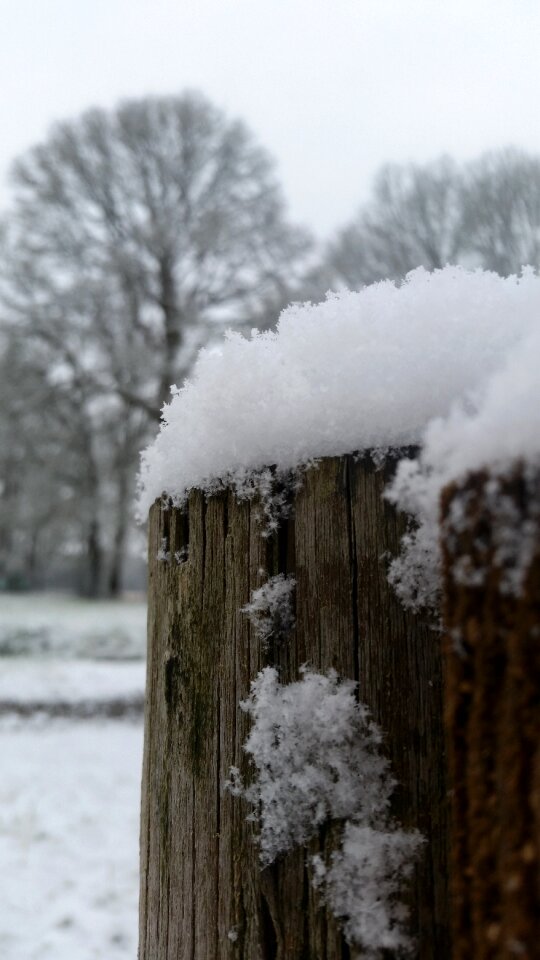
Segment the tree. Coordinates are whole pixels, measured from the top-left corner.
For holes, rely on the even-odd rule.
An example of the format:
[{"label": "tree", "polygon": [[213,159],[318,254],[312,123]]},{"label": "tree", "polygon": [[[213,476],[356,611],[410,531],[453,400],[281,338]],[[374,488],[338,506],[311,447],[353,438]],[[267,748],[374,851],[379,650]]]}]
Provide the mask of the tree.
[{"label": "tree", "polygon": [[514,149],[508,149],[497,153],[488,153],[466,168],[462,203],[463,211],[463,230],[468,245],[485,268],[493,270],[504,276],[519,273],[523,265],[540,266],[540,158]]},{"label": "tree", "polygon": [[2,482],[0,493],[0,579],[8,586],[41,586],[45,569],[49,581],[59,575],[63,557],[70,556],[70,582],[87,595],[94,596],[100,592],[104,546],[102,529],[106,506],[101,501],[101,472],[102,447],[97,418],[93,417],[83,385],[74,381],[67,365],[51,362],[50,354],[36,344],[27,344],[8,329],[3,336],[3,351],[0,363],[2,412],[0,455]]},{"label": "tree", "polygon": [[[113,594],[120,589],[138,453],[174,383],[181,383],[199,346],[225,325],[243,326],[249,317],[268,317],[269,303],[277,314],[295,288],[311,244],[307,235],[287,222],[283,202],[268,155],[255,142],[243,124],[230,121],[198,94],[148,99],[125,103],[112,112],[94,109],[72,122],[59,124],[45,141],[17,161],[13,169],[14,201],[3,231],[1,282],[5,328],[27,365],[24,382],[46,385],[47,413],[35,395],[32,423],[49,420],[43,436],[62,421],[66,454],[58,459],[70,464],[69,489],[77,489],[80,509],[79,533],[86,558],[85,591],[95,594],[105,587]],[[66,486],[55,471],[41,471],[41,482]]]},{"label": "tree", "polygon": [[383,279],[397,279],[421,264],[427,269],[435,269],[456,261],[462,249],[461,208],[461,176],[455,163],[447,156],[424,166],[391,164],[384,166],[376,176],[372,199],[353,222],[342,230],[329,248],[328,259],[337,280],[352,288]]},{"label": "tree", "polygon": [[489,153],[462,167],[445,157],[425,165],[388,165],[382,168],[375,179],[373,197],[352,222],[342,229],[328,247],[325,263],[333,276],[333,283],[353,288],[382,279],[400,279],[410,270],[422,265],[427,269],[438,269],[449,263],[461,263],[469,267],[480,266],[503,275],[519,273],[523,265],[540,266],[540,159],[514,149],[508,149],[495,153]]},{"label": "tree", "polygon": [[[114,381],[114,388],[132,404],[138,404],[156,417],[163,402],[168,398],[170,386],[186,373],[191,355],[188,333],[220,322],[239,323],[265,300],[288,285],[308,246],[308,235],[286,223],[282,198],[268,157],[241,122],[231,122],[201,96],[191,93],[178,97],[163,97],[127,102],[111,113],[93,109],[74,122],[60,124],[45,142],[17,162],[14,168],[15,220],[19,229],[19,243],[51,273],[102,283],[105,276],[114,285],[133,343],[145,357],[146,381],[132,390]],[[106,322],[95,333],[98,340],[111,335]]]}]

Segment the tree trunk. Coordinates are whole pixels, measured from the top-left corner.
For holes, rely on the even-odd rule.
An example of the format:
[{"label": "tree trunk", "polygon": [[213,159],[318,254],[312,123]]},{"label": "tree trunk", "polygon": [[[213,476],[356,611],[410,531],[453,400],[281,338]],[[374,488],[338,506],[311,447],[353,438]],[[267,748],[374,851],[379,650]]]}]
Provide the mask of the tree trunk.
[{"label": "tree trunk", "polygon": [[453,790],[452,888],[454,908],[455,960],[494,960],[517,957],[532,960],[540,953],[540,476],[520,471],[498,484],[483,473],[471,476],[465,484],[448,488],[442,496],[447,680],[445,713]]},{"label": "tree trunk", "polygon": [[14,518],[16,511],[17,480],[13,462],[9,458],[3,466],[4,470],[0,492],[0,585],[7,586],[11,566],[13,559],[14,533]]},{"label": "tree trunk", "polygon": [[[302,487],[294,496],[293,512],[272,538],[261,537],[260,504],[237,501],[231,492],[205,499],[199,491],[191,492],[187,514],[155,504],[150,513],[148,659],[141,840],[140,960],[212,960],[241,957],[245,960],[341,960],[358,955],[345,944],[336,921],[311,887],[305,849],[296,849],[272,866],[261,871],[245,804],[222,789],[232,764],[249,774],[242,746],[249,732],[249,719],[238,707],[258,671],[267,663],[278,664],[282,682],[298,679],[300,666],[306,662],[319,672],[334,667],[341,676],[359,680],[359,694],[387,735],[384,746],[399,782],[393,813],[405,827],[418,827],[428,839],[410,891],[411,927],[422,960],[444,960],[449,956],[446,883],[447,806],[442,728],[442,687],[439,645],[430,625],[403,611],[386,581],[384,551],[396,552],[406,521],[380,498],[387,477],[367,459],[348,458],[324,460],[305,475]],[[264,651],[240,609],[250,600],[250,592],[279,571],[296,577],[296,627],[288,641]],[[311,843],[310,852],[332,848],[332,828]],[[171,563],[157,559],[160,549],[170,552]]]},{"label": "tree trunk", "polygon": [[160,295],[159,303],[162,310],[164,329],[164,338],[160,380],[158,391],[158,404],[160,410],[165,402],[170,402],[170,388],[177,375],[177,357],[183,338],[183,333],[174,274],[174,266],[172,257],[165,255],[161,259],[159,265]]},{"label": "tree trunk", "polygon": [[90,521],[86,537],[86,550],[84,579],[82,591],[83,595],[91,599],[99,597],[101,592],[103,560],[103,551],[101,543],[99,522],[96,517]]},{"label": "tree trunk", "polygon": [[25,568],[30,589],[35,590],[39,584],[39,567],[38,563],[39,557],[38,547],[42,528],[36,523],[30,532],[29,540],[26,552],[25,564]]},{"label": "tree trunk", "polygon": [[130,499],[129,494],[130,488],[129,479],[132,468],[132,462],[123,457],[122,463],[118,466],[116,479],[118,486],[118,490],[114,521],[114,531],[108,580],[108,596],[112,598],[118,597],[122,590],[123,575],[128,527],[128,516],[130,508]]}]

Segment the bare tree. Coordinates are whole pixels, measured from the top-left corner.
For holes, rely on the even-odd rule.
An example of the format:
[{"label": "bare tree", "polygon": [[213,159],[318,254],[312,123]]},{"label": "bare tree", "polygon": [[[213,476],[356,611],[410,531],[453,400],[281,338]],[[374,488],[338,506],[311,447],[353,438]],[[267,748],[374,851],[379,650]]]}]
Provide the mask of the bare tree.
[{"label": "bare tree", "polygon": [[467,239],[467,244],[482,265],[504,276],[520,272],[522,265],[540,266],[540,158],[528,155],[515,149],[508,149],[500,152],[487,154],[466,168],[463,192],[463,232]]},{"label": "bare tree", "polygon": [[[83,592],[95,596],[99,591],[102,544],[96,442],[85,401],[78,389],[66,389],[64,377],[55,383],[55,369],[48,366],[47,354],[33,350],[21,339],[4,330],[0,366],[0,389],[2,408],[0,423],[0,578],[7,585],[40,586],[40,569],[53,575],[57,560],[65,550],[71,553],[71,564],[78,564],[78,585]],[[91,549],[80,550],[81,544],[91,545]]]},{"label": "bare tree", "polygon": [[126,399],[158,414],[162,402],[168,398],[170,385],[184,375],[190,358],[181,354],[189,345],[189,331],[220,322],[237,323],[285,284],[304,255],[309,242],[305,233],[287,224],[282,198],[268,157],[240,122],[231,122],[198,94],[128,102],[112,113],[93,109],[74,122],[59,125],[46,142],[15,163],[13,178],[16,192],[15,215],[21,244],[51,273],[74,274],[79,278],[113,278],[132,337],[146,358],[146,381],[128,398],[126,387],[116,384]]},{"label": "bare tree", "polygon": [[424,166],[391,164],[382,168],[376,178],[372,199],[349,226],[345,227],[329,247],[328,260],[337,281],[353,288],[385,278],[398,279],[410,270],[421,265],[429,269],[439,268],[450,262],[455,262],[462,250],[461,203],[461,176],[455,163],[447,156]]},{"label": "bare tree", "polygon": [[437,269],[448,263],[461,263],[467,266],[481,266],[504,275],[519,273],[523,265],[540,266],[540,159],[511,148],[487,155],[461,168],[448,158],[442,158],[424,166],[406,165],[389,165],[382,168],[375,180],[373,197],[352,222],[344,228],[328,246],[326,264],[332,273],[334,284],[355,288],[380,279],[399,279],[416,266]]},{"label": "bare tree", "polygon": [[[199,95],[128,101],[112,113],[93,109],[74,122],[59,124],[44,143],[25,154],[13,167],[14,202],[3,231],[0,279],[5,328],[26,360],[25,380],[39,385],[48,402],[25,403],[30,423],[43,421],[41,436],[63,437],[67,453],[56,458],[69,467],[69,478],[59,470],[42,471],[41,480],[78,493],[79,503],[79,538],[85,558],[84,590],[118,592],[131,520],[131,504],[139,449],[155,423],[172,383],[182,383],[198,347],[225,325],[240,326],[268,315],[269,305],[279,312],[301,275],[311,241],[303,231],[289,225],[270,159],[240,122],[231,122]],[[74,534],[68,522],[59,547]],[[54,427],[70,417],[56,436]],[[30,495],[27,482],[20,493]]]}]

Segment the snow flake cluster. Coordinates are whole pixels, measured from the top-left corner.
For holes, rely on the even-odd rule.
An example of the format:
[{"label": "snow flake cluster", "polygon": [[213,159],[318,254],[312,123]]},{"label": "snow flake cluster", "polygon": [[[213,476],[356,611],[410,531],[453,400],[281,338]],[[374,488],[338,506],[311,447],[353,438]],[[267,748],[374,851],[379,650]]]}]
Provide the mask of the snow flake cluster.
[{"label": "snow flake cluster", "polygon": [[294,577],[278,574],[268,580],[259,588],[252,592],[250,602],[241,609],[248,616],[256,635],[263,645],[267,646],[271,638],[279,640],[287,636],[294,626],[293,594],[296,583]]},{"label": "snow flake cluster", "polygon": [[347,821],[344,827],[341,849],[332,854],[330,867],[326,866],[320,857],[314,858],[315,886],[322,889],[325,899],[335,916],[342,921],[346,940],[364,947],[363,957],[375,957],[383,950],[391,950],[397,953],[411,952],[415,945],[407,935],[405,927],[409,912],[400,899],[404,881],[410,877],[423,840],[417,831],[406,832],[400,829],[386,830]]},{"label": "snow flake cluster", "polygon": [[246,787],[234,767],[228,789],[253,804],[252,818],[259,822],[260,861],[266,865],[295,846],[306,844],[328,820],[344,821],[342,846],[328,866],[318,857],[313,863],[314,880],[335,914],[343,920],[345,935],[372,956],[387,946],[406,951],[410,945],[403,925],[408,913],[398,899],[402,880],[409,875],[423,838],[416,832],[406,834],[390,822],[389,799],[395,784],[381,749],[382,735],[366,707],[355,699],[356,684],[348,679],[340,682],[334,670],[323,676],[305,669],[301,681],[281,686],[275,668],[267,667],[252,681],[250,697],[240,705],[254,722],[244,747],[255,767],[257,777]]}]

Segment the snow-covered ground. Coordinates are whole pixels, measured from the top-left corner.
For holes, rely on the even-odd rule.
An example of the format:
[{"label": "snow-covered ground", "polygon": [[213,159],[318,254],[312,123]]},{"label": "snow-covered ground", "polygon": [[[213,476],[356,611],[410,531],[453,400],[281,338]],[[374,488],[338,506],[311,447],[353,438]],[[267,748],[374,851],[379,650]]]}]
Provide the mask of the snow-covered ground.
[{"label": "snow-covered ground", "polygon": [[6,703],[33,703],[42,704],[93,702],[97,704],[113,700],[142,698],[145,684],[145,661],[115,662],[97,662],[89,660],[67,660],[43,658],[38,659],[25,656],[20,658],[12,657],[0,657],[0,714]]},{"label": "snow-covered ground", "polygon": [[87,601],[69,595],[55,594],[0,594],[0,655],[47,654],[71,657],[89,657],[95,659],[141,659],[145,656],[146,605],[141,599],[114,601]]},{"label": "snow-covered ground", "polygon": [[[137,952],[138,855],[139,808],[143,734],[142,715],[114,721],[94,716],[77,718],[77,705],[101,705],[126,699],[141,703],[144,687],[144,662],[145,610],[143,602],[89,604],[73,598],[35,595],[0,596],[0,649],[9,656],[0,656],[0,865],[0,959],[9,960],[135,960]],[[74,719],[52,719],[42,710],[33,714],[35,704],[50,707],[63,703],[73,706]],[[31,709],[29,717],[16,716],[9,704]]]},{"label": "snow-covered ground", "polygon": [[88,721],[83,723],[60,721],[9,723],[5,719],[0,725],[0,754],[3,760],[0,793],[0,958],[7,960],[135,960],[137,952],[138,856],[139,802],[142,740],[142,723]]}]

